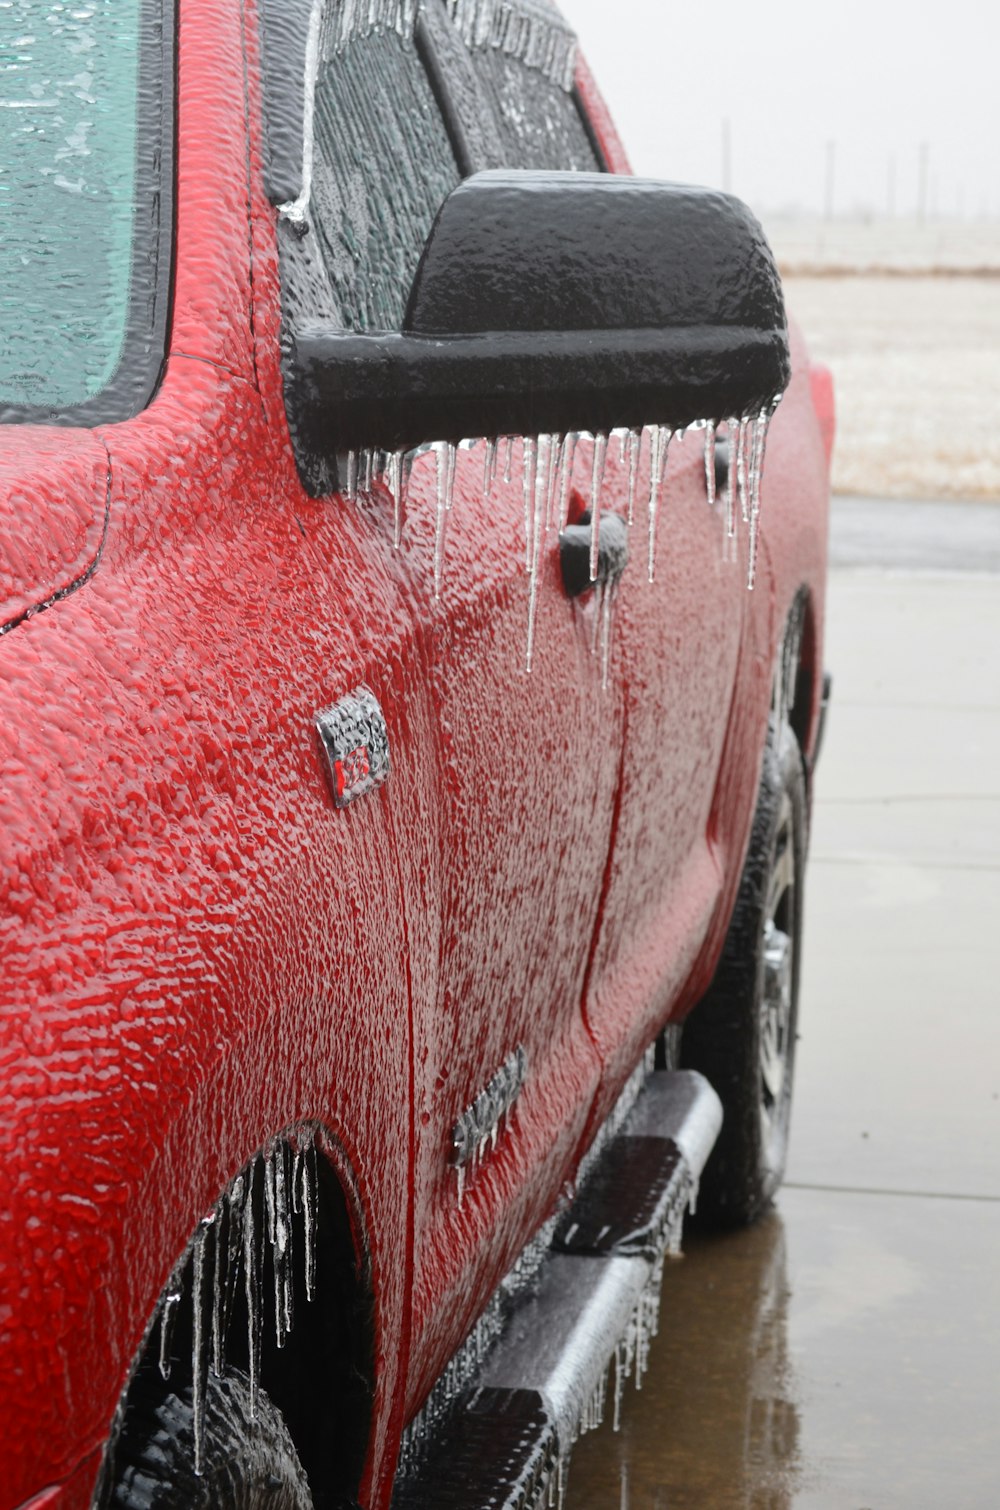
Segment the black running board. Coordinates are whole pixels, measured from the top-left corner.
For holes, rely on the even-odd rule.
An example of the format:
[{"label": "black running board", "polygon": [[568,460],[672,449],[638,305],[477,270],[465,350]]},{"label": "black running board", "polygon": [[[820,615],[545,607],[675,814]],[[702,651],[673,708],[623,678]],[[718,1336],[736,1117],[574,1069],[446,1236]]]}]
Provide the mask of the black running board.
[{"label": "black running board", "polygon": [[444,1415],[414,1441],[411,1431],[392,1499],[392,1510],[539,1510],[560,1500],[569,1452],[580,1434],[600,1423],[605,1407],[610,1367],[616,1424],[622,1386],[631,1374],[640,1382],[656,1326],[664,1255],[678,1250],[684,1213],[695,1199],[699,1177],[721,1125],[721,1105],[707,1081],[693,1071],[655,1071],[647,1075],[630,1113],[590,1167],[571,1208],[559,1220],[530,1282],[511,1295],[499,1333]]}]

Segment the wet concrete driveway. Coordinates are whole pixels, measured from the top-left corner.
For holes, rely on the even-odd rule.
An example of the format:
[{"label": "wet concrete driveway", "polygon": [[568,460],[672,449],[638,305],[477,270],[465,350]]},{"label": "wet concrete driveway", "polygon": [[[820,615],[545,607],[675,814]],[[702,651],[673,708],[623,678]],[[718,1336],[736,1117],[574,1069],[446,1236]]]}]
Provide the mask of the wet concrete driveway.
[{"label": "wet concrete driveway", "polygon": [[1000,507],[942,505],[938,536],[922,506],[920,544],[907,534],[907,504],[866,505],[854,500],[835,505],[827,661],[835,676],[835,696],[817,788],[809,878],[796,1097],[788,1181],[772,1214],[751,1232],[685,1239],[686,1257],[666,1269],[660,1329],[641,1394],[628,1389],[619,1435],[607,1424],[577,1445],[571,1466],[565,1510],[897,1510],[994,1510],[1000,1500],[1000,575]]}]

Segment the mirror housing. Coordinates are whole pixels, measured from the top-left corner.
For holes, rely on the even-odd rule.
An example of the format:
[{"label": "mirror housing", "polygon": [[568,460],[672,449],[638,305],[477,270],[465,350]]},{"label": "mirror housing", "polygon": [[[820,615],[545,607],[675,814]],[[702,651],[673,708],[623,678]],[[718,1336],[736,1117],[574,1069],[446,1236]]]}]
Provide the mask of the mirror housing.
[{"label": "mirror housing", "polygon": [[677,429],[700,419],[722,420],[768,409],[787,384],[790,372],[785,311],[778,271],[760,225],[740,200],[715,191],[606,174],[492,171],[466,178],[446,199],[434,222],[415,275],[401,331],[390,333],[341,332],[313,326],[293,334],[286,381],[294,440],[306,478],[332,474],[336,454],[351,450],[405,451],[425,442],[505,435],[606,431],[658,423]]}]

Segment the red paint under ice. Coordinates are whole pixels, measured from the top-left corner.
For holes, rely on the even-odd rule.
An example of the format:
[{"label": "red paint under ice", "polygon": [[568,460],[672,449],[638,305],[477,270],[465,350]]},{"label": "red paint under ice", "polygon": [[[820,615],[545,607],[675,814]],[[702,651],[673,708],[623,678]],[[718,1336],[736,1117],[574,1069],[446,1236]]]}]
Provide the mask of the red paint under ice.
[{"label": "red paint under ice", "polygon": [[[375,1283],[379,1383],[367,1478],[370,1504],[386,1504],[399,1430],[530,1231],[550,1209],[579,1152],[652,1033],[697,998],[717,958],[747,836],[777,633],[798,586],[807,584],[821,623],[826,466],[802,351],[769,441],[765,569],[752,597],[721,559],[719,518],[705,506],[699,442],[673,456],[654,587],[634,568],[621,591],[610,690],[602,693],[586,620],[560,593],[555,539],[545,540],[534,673],[522,670],[526,611],[519,468],[481,514],[481,453],[460,453],[442,602],[432,602],[434,458],[417,460],[403,550],[391,551],[391,502],[380,488],[363,507],[305,497],[295,474],[283,417],[278,360],[279,298],[273,215],[262,194],[253,34],[247,122],[238,8],[221,0],[182,7],[176,295],[167,372],[157,400],[136,420],[89,433],[39,428],[5,431],[0,446],[3,622],[21,621],[0,642],[0,896],[3,1197],[0,1201],[0,1414],[4,1423],[0,1510],[62,1480],[61,1506],[86,1505],[115,1403],[161,1287],[202,1212],[267,1137],[290,1123],[317,1118],[340,1140],[359,1194]],[[335,812],[317,753],[312,714],[364,682],[379,696],[391,735],[393,778],[372,796]],[[459,1205],[445,1150],[450,1124],[519,1042],[529,1055],[516,1136],[499,1145]],[[627,167],[588,73],[579,85],[613,168]]]}]

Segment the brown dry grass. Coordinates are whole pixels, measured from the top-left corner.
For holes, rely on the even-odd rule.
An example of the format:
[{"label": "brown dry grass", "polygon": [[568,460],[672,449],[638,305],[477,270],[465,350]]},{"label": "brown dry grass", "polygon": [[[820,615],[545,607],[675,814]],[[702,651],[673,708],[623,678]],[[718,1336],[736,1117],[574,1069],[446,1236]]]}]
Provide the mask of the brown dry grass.
[{"label": "brown dry grass", "polygon": [[907,272],[907,276],[852,272],[840,277],[827,265],[819,276],[790,276],[784,281],[789,309],[805,331],[812,355],[832,367],[836,384],[838,431],[833,477],[835,491],[890,497],[1000,499],[1000,280],[992,273],[979,277],[966,268],[956,277]]}]

